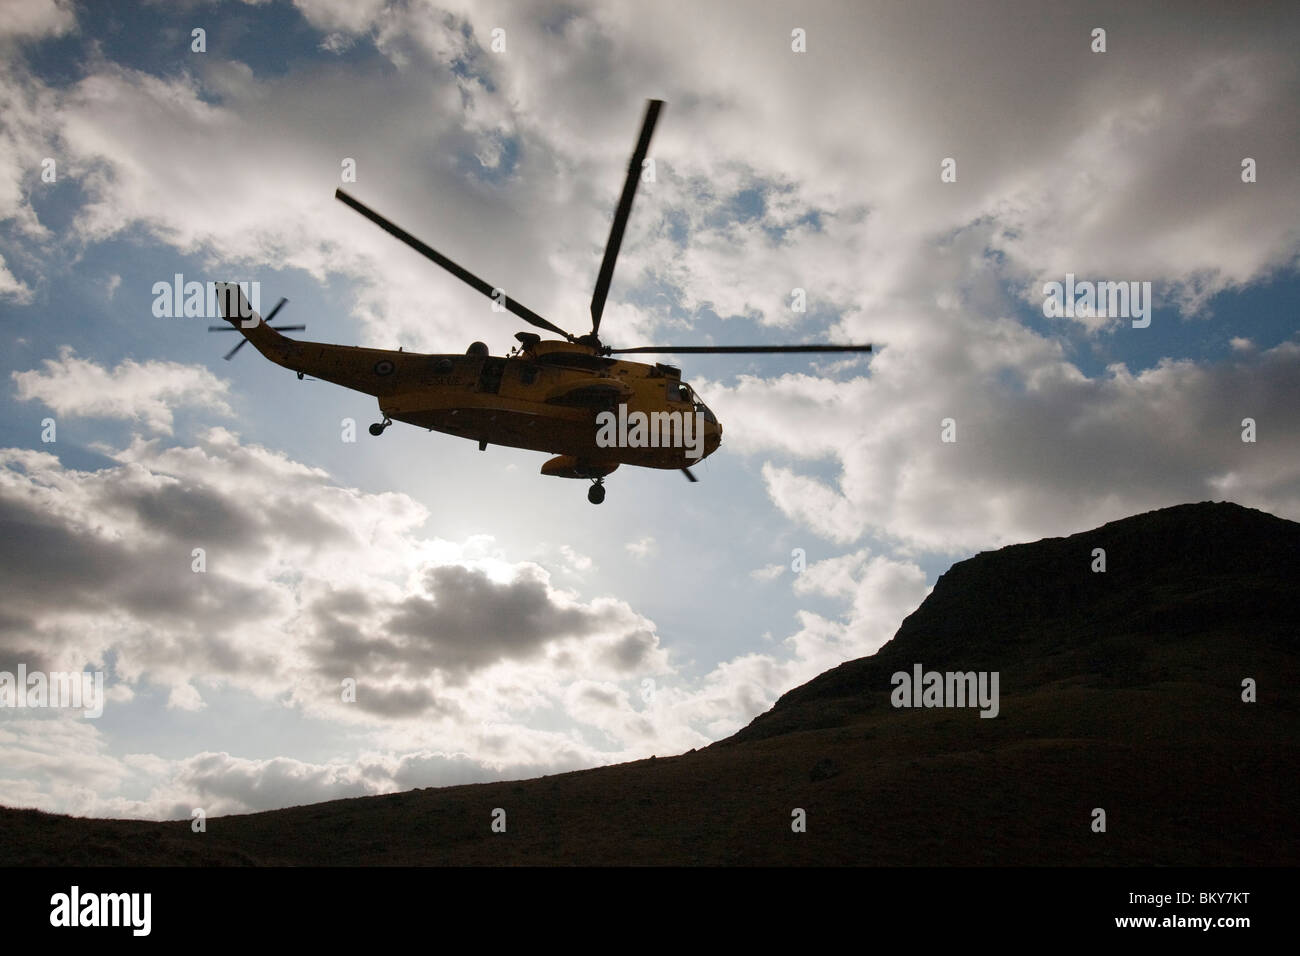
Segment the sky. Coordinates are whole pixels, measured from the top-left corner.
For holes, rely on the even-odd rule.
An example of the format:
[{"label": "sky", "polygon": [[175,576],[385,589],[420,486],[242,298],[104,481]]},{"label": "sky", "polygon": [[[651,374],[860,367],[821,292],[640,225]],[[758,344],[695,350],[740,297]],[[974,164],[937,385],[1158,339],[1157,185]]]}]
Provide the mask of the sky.
[{"label": "sky", "polygon": [[[739,730],[789,689],[884,644],[953,562],[1007,544],[1072,534],[1133,513],[1185,502],[1226,499],[1300,521],[1300,7],[1280,4],[797,3],[115,2],[4,0],[0,32],[0,671],[101,672],[106,694],[101,717],[66,708],[0,708],[0,804],[92,816],[186,819],[423,787],[535,776],[700,748]],[[561,327],[582,333],[609,225],[648,98],[666,101],[650,150],[656,175],[638,191],[600,330],[607,345],[873,342],[870,357],[684,355],[672,360],[725,426],[724,443],[689,483],[672,471],[619,468],[600,507],[586,502],[586,483],[541,476],[544,454],[476,444],[398,424],[373,439],[374,398],[295,375],[205,329],[212,317],[158,315],[158,283],[247,280],[310,340],[451,354],[481,340],[503,355],[523,324],[333,199],[339,186]],[[1068,278],[1146,289],[1150,314],[1051,315],[1045,289]]]}]

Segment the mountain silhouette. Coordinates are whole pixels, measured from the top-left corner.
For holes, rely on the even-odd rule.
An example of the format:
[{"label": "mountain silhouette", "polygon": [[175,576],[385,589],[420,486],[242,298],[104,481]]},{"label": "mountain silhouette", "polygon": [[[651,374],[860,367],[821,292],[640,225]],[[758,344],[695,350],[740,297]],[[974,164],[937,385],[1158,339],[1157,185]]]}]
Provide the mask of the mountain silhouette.
[{"label": "mountain silhouette", "polygon": [[[193,834],[188,821],[164,823],[80,819],[27,810],[0,810],[0,864],[543,864],[1296,865],[1300,803],[1295,783],[1300,716],[1296,701],[1300,524],[1226,502],[1179,505],[1115,521],[1092,531],[989,551],[955,564],[879,653],[841,665],[788,692],[738,734],[699,751],[530,780],[422,790],[207,820],[207,833]],[[895,674],[912,674],[998,672],[997,716],[983,719],[977,707],[894,707]],[[506,811],[506,832],[490,829],[496,808]]]},{"label": "mountain silhouette", "polygon": [[[1088,532],[1002,548],[959,562],[940,576],[933,591],[878,654],[842,664],[790,692],[731,740],[754,740],[792,730],[829,726],[842,718],[882,704],[871,692],[888,690],[890,674],[920,661],[929,670],[1001,670],[1001,687],[1028,690],[1060,681],[1096,688],[1138,686],[1178,676],[1221,682],[1230,672],[1208,673],[1206,667],[1242,670],[1241,677],[1251,676],[1250,661],[1275,666],[1293,655],[1300,608],[1294,597],[1300,578],[1300,524],[1231,503],[1206,503],[1175,506],[1115,521]],[[1105,572],[1093,571],[1095,548],[1104,551]],[[1277,704],[1284,687],[1274,686]]]}]

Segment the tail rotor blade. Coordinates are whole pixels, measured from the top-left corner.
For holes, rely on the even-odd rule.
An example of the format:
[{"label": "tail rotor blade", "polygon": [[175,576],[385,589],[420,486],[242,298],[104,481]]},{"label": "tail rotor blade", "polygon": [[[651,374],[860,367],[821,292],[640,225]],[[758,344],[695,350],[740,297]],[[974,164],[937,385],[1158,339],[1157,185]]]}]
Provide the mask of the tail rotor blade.
[{"label": "tail rotor blade", "polygon": [[287,298],[282,297],[276,305],[266,317],[262,320],[269,324],[273,320],[275,316],[287,302]]},{"label": "tail rotor blade", "polygon": [[231,360],[236,353],[247,343],[248,339],[242,337],[239,342],[227,353],[222,357],[227,361]]}]

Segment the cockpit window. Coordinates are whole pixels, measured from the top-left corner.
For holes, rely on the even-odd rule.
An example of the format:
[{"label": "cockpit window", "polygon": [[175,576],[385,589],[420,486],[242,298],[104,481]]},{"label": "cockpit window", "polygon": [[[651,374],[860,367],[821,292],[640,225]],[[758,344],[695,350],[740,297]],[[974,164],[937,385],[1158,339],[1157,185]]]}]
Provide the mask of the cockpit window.
[{"label": "cockpit window", "polygon": [[692,404],[694,410],[703,414],[706,422],[716,423],[716,418],[711,410],[694,394],[689,386],[680,382],[672,381],[667,384],[667,396],[669,401]]}]

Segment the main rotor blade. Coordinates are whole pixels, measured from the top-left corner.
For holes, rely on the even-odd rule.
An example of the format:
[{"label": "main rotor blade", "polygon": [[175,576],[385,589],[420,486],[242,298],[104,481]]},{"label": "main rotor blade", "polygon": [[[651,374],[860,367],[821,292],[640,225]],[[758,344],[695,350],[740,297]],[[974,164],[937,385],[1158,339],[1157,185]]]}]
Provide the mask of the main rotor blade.
[{"label": "main rotor blade", "polygon": [[873,350],[872,345],[762,345],[758,346],[688,346],[678,347],[658,346],[606,349],[606,354],[662,353],[705,354],[787,353],[869,352]]},{"label": "main rotor blade", "polygon": [[617,258],[650,141],[663,101],[652,98],[648,103],[639,138],[629,166],[621,197],[615,214],[591,303],[592,335],[597,335]]},{"label": "main rotor blade", "polygon": [[[306,325],[292,325],[268,326],[277,331],[302,331],[306,329]],[[224,326],[208,326],[208,332],[238,332],[242,330],[230,325]]]},{"label": "main rotor blade", "polygon": [[[393,236],[453,274],[484,295],[496,299],[493,286],[441,254],[423,242],[355,199],[340,189],[336,189],[336,198],[343,202]],[[504,294],[502,298],[506,309],[534,326],[553,332],[572,342],[574,337]]]}]

